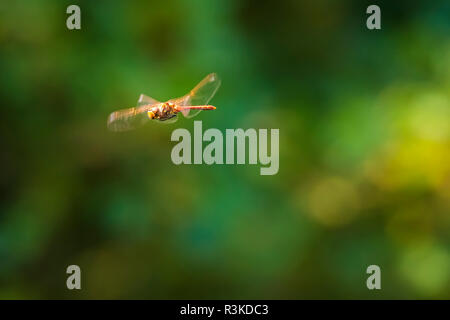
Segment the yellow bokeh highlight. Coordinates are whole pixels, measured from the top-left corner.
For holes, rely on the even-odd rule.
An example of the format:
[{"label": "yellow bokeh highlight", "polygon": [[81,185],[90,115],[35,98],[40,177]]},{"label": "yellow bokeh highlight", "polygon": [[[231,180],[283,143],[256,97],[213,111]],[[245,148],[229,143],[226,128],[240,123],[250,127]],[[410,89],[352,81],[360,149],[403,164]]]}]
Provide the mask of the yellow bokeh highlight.
[{"label": "yellow bokeh highlight", "polygon": [[344,225],[353,220],[357,212],[360,202],[356,186],[351,182],[345,179],[338,177],[326,177],[313,183],[309,190],[308,197],[308,211],[315,220],[323,225],[332,227]]},{"label": "yellow bokeh highlight", "polygon": [[412,246],[405,250],[401,256],[398,263],[398,272],[407,282],[413,288],[419,293],[424,296],[430,297],[445,291],[448,286],[450,279],[450,255],[446,249],[438,245],[428,243],[420,246]]}]

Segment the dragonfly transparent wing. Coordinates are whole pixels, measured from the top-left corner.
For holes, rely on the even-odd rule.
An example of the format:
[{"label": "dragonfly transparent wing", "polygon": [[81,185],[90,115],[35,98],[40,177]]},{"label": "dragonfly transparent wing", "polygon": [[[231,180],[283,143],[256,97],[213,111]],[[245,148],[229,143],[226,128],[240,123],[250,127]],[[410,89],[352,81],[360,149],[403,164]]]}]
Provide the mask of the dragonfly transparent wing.
[{"label": "dragonfly transparent wing", "polygon": [[126,131],[134,129],[139,127],[143,125],[150,120],[146,112],[153,106],[148,104],[147,106],[125,109],[116,111],[110,114],[108,118],[107,125],[109,130],[114,131]]},{"label": "dragonfly transparent wing", "polygon": [[159,103],[161,103],[155,99],[145,95],[146,94],[141,94],[139,97],[137,105],[138,107],[144,105],[151,105]]},{"label": "dragonfly transparent wing", "polygon": [[136,108],[132,108],[120,110],[114,112],[109,115],[107,124],[108,128],[112,131],[126,131],[134,129],[139,127],[145,124],[150,120],[147,113],[155,104],[159,104],[160,102],[148,96],[141,94],[138,100]]},{"label": "dragonfly transparent wing", "polygon": [[[213,97],[219,88],[221,84],[221,80],[216,73],[212,73],[207,76],[192,89],[189,93],[184,96],[170,101],[179,106],[185,106],[206,105]],[[186,118],[191,118],[197,115],[201,110],[190,109],[181,111]]]}]

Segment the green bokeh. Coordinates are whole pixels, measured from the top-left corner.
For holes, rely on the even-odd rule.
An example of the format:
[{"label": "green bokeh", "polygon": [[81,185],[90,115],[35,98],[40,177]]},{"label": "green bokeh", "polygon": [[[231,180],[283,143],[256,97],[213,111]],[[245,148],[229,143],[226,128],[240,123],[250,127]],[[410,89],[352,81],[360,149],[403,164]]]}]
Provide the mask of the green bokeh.
[{"label": "green bokeh", "polygon": [[[0,4],[0,156],[1,163],[0,248],[0,298],[151,298],[251,298],[293,299],[304,298],[450,298],[450,6],[448,1],[377,1],[382,10],[382,30],[370,31],[365,27],[367,1],[297,1],[269,2],[248,0],[104,1],[77,1],[82,13],[82,30],[72,32],[66,28],[66,9],[73,1],[10,1]],[[173,125],[150,124],[137,130],[121,134],[106,131],[107,114],[134,105],[141,92],[161,100],[181,96],[211,71],[220,74],[222,85],[212,102],[218,110],[199,114],[205,128],[278,128],[280,132],[280,171],[274,176],[259,176],[259,165],[174,165],[171,161],[171,131],[180,127],[193,131],[192,119],[181,119]],[[67,291],[65,268],[74,263],[82,269],[82,291]],[[366,289],[366,268],[375,263],[382,269],[382,291],[371,291]]]}]

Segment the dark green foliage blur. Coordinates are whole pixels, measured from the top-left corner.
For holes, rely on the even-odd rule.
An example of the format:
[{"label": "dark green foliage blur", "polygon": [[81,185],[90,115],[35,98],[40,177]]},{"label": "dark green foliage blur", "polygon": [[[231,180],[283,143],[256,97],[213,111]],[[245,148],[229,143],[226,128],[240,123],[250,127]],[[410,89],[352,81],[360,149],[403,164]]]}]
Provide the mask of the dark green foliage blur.
[{"label": "dark green foliage blur", "polygon": [[[450,298],[450,2],[446,0],[422,1],[343,1],[323,0],[291,1],[221,0],[109,1],[22,1],[2,1],[0,11],[0,298],[88,298],[159,298],[251,298],[296,299],[307,298]],[[174,165],[171,160],[171,132],[178,127],[193,129],[193,119],[181,119],[173,125],[150,124],[138,130],[119,134],[107,131],[106,120],[110,112],[135,105],[140,92],[161,100],[183,95],[210,72],[218,72],[223,84],[211,102],[218,110],[202,113],[195,120],[203,120],[203,128],[280,128],[280,169],[276,176],[260,176],[259,165]],[[366,7],[378,3],[382,12],[382,30],[369,31],[366,27]],[[382,291],[366,289],[366,268],[374,263],[382,268]],[[66,268],[73,263],[82,269],[82,290],[66,289]],[[77,3],[81,8],[82,30],[66,29],[66,7]]]}]

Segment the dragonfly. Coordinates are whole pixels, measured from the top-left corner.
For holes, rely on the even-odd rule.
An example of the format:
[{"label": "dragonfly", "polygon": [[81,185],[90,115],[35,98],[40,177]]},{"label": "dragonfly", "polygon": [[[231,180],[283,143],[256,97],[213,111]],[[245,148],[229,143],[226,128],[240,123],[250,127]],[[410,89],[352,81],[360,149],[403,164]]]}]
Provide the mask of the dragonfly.
[{"label": "dragonfly", "polygon": [[178,120],[178,113],[182,113],[184,117],[191,118],[197,115],[203,110],[215,110],[216,107],[207,104],[212,98],[220,87],[221,81],[216,73],[211,73],[201,81],[188,93],[181,97],[162,102],[141,93],[136,107],[116,111],[110,114],[107,121],[107,127],[112,131],[126,131],[135,129],[142,126],[150,121],[161,121],[167,123],[172,123]]}]

